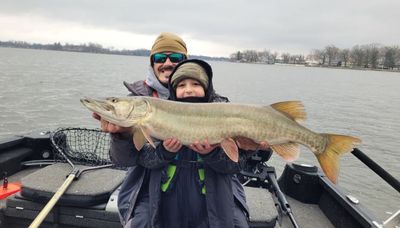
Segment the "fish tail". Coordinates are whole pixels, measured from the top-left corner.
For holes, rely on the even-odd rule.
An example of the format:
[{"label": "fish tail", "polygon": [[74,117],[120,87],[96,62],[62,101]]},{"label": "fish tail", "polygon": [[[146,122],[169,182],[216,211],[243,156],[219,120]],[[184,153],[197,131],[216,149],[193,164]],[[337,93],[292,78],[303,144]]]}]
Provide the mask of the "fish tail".
[{"label": "fish tail", "polygon": [[357,144],[362,143],[360,139],[350,136],[343,135],[325,134],[320,134],[327,139],[327,143],[324,151],[318,151],[316,155],[321,167],[325,174],[332,182],[336,184],[338,176],[339,170],[340,156],[345,153],[350,152]]}]

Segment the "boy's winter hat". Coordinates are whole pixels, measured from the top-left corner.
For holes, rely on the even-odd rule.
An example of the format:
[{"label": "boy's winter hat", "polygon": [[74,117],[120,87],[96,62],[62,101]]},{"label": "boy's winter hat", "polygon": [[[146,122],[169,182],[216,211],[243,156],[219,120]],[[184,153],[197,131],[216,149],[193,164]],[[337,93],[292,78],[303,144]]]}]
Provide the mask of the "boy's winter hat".
[{"label": "boy's winter hat", "polygon": [[175,90],[179,82],[183,80],[188,78],[196,80],[200,82],[205,91],[207,91],[209,80],[209,79],[205,70],[202,66],[196,63],[192,62],[186,62],[182,64],[178,66],[177,66],[175,70],[171,76],[171,82],[172,86]]},{"label": "boy's winter hat", "polygon": [[152,47],[151,51],[151,55],[156,54],[154,53],[169,52],[181,53],[187,56],[187,50],[185,42],[178,36],[172,33],[166,32],[162,32],[156,39]]}]

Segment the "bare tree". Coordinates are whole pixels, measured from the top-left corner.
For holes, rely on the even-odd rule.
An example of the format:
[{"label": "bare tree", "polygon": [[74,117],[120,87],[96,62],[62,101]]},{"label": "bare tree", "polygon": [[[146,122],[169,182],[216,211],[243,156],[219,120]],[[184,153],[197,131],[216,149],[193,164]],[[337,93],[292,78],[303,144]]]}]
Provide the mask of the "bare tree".
[{"label": "bare tree", "polygon": [[379,45],[375,44],[368,44],[366,45],[362,45],[361,48],[363,52],[363,58],[362,62],[364,67],[367,68],[371,67],[372,68],[377,68],[378,61],[379,55],[379,50],[377,46]]},{"label": "bare tree", "polygon": [[378,64],[379,56],[379,51],[378,44],[370,44],[369,46],[368,44],[369,54],[369,63],[373,69],[376,69]]},{"label": "bare tree", "polygon": [[270,63],[269,62],[270,51],[265,49],[264,50],[258,53],[259,59],[259,61],[266,63]]},{"label": "bare tree", "polygon": [[392,47],[385,47],[384,58],[384,64],[383,62],[384,67],[389,68],[387,69],[392,69],[396,66],[396,62],[398,61],[399,52],[399,48],[394,46]]},{"label": "bare tree", "polygon": [[364,53],[362,49],[359,45],[357,45],[353,47],[350,54],[351,58],[351,61],[353,65],[360,67],[362,66],[364,55]]},{"label": "bare tree", "polygon": [[230,56],[230,59],[233,61],[242,61],[243,57],[243,54],[239,51],[234,53],[233,52]]},{"label": "bare tree", "polygon": [[339,52],[339,48],[335,47],[334,45],[330,45],[330,46],[325,47],[325,51],[327,58],[329,67],[331,65],[333,61],[337,59]]},{"label": "bare tree", "polygon": [[341,61],[344,63],[344,67],[347,67],[347,63],[349,62],[350,56],[350,50],[348,49],[344,49],[342,50],[341,50],[339,54],[340,56]]},{"label": "bare tree", "polygon": [[275,64],[278,54],[279,53],[275,52],[270,54],[269,62],[273,64]]},{"label": "bare tree", "polygon": [[395,63],[398,68],[400,68],[400,48],[397,46],[395,46],[396,52]]},{"label": "bare tree", "polygon": [[244,51],[243,52],[243,60],[247,62],[257,62],[259,61],[258,57],[258,53],[254,50],[246,50]]},{"label": "bare tree", "polygon": [[314,60],[317,61],[322,65],[324,65],[326,61],[327,57],[325,50],[313,49],[315,50],[313,50],[311,55],[312,55]]},{"label": "bare tree", "polygon": [[298,58],[298,56],[296,55],[289,55],[289,63],[292,64],[297,64]]},{"label": "bare tree", "polygon": [[290,63],[290,59],[291,55],[288,53],[282,53],[281,56],[283,60],[283,63],[287,63],[286,64]]}]

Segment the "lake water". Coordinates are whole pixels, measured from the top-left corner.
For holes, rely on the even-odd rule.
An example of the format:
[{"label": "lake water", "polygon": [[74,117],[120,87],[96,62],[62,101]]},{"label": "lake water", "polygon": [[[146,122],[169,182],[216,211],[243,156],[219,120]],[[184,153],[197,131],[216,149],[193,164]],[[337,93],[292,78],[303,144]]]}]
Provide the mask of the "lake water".
[{"label": "lake water", "polygon": [[[289,100],[300,100],[304,103],[308,116],[305,126],[319,132],[347,134],[359,137],[364,141],[358,148],[396,177],[400,179],[400,156],[398,148],[400,144],[400,73],[317,68],[279,65],[243,64],[223,62],[210,62],[214,71],[214,86],[219,93],[229,97],[232,102],[267,105],[275,102]],[[149,61],[147,57],[122,56],[36,50],[0,48],[0,138],[37,131],[52,130],[61,126],[97,128],[98,124],[91,116],[90,112],[80,104],[79,99],[84,96],[96,97],[117,96],[124,96],[128,94],[121,81],[133,82],[144,78],[148,69]],[[345,154],[341,160],[341,167],[338,185],[348,194],[355,196],[383,221],[394,212],[400,209],[400,199],[399,194],[351,154]],[[317,160],[307,149],[303,149],[298,162],[317,165]],[[269,162],[281,172],[285,162],[275,154]]]}]

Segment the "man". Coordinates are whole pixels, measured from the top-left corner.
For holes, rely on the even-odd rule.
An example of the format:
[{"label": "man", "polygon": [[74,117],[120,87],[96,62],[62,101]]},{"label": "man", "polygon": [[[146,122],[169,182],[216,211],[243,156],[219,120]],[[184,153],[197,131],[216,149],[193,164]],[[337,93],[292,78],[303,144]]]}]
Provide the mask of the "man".
[{"label": "man", "polygon": [[[159,202],[157,198],[157,194],[153,194],[154,191],[149,191],[149,185],[160,180],[160,177],[155,177],[150,170],[140,165],[140,159],[151,160],[144,156],[151,156],[151,153],[141,153],[145,155],[140,158],[139,153],[133,145],[131,132],[126,128],[118,126],[101,119],[99,115],[93,114],[93,117],[101,121],[101,127],[103,131],[111,133],[111,139],[110,156],[112,161],[117,165],[129,167],[126,178],[122,184],[118,198],[118,206],[121,223],[126,227],[158,227],[162,222],[157,218],[158,212],[158,207],[153,204]],[[169,77],[177,64],[186,59],[188,55],[185,42],[177,35],[170,33],[164,32],[157,37],[151,49],[150,62],[149,70],[146,79],[131,83],[124,82],[124,84],[130,92],[130,96],[148,96],[157,97],[161,99],[168,99],[169,95],[168,85]],[[217,95],[214,91],[210,91],[214,100],[218,102],[227,102],[228,98]],[[203,143],[194,143],[200,151],[207,150]]]},{"label": "man", "polygon": [[168,87],[168,80],[170,75],[177,64],[183,60],[187,59],[187,50],[185,42],[179,37],[171,33],[161,33],[157,38],[151,49],[150,62],[151,67],[147,76],[146,80],[142,81],[138,81],[132,84],[124,83],[125,85],[132,94],[133,95],[158,97],[164,99],[168,99],[169,94]]},{"label": "man", "polygon": [[[118,126],[101,119],[97,114],[93,113],[94,118],[100,120],[102,130],[111,134],[110,159],[117,165],[129,167],[126,178],[121,187],[118,199],[118,204],[119,214],[121,222],[124,227],[151,227],[152,214],[150,203],[153,199],[149,195],[149,184],[150,174],[149,170],[138,164],[139,154],[132,142],[132,136],[128,128]],[[124,84],[130,92],[129,96],[147,96],[158,97],[162,99],[168,99],[169,95],[168,84],[169,77],[176,65],[187,58],[187,48],[185,42],[177,35],[170,33],[164,32],[157,37],[153,45],[151,50],[149,71],[145,80],[141,80],[130,84],[124,81]]]},{"label": "man", "polygon": [[[147,96],[158,97],[164,99],[168,99],[169,95],[168,86],[168,82],[169,76],[176,65],[188,57],[186,43],[178,36],[172,33],[162,32],[156,39],[152,47],[150,55],[150,64],[148,74],[145,80],[137,81],[131,84],[124,82],[124,84],[130,92],[130,96]],[[99,115],[93,114],[93,117],[101,121],[101,127],[103,131],[113,133],[120,133],[125,131],[125,129],[100,119]]]}]

